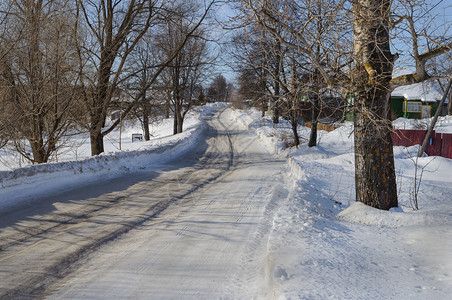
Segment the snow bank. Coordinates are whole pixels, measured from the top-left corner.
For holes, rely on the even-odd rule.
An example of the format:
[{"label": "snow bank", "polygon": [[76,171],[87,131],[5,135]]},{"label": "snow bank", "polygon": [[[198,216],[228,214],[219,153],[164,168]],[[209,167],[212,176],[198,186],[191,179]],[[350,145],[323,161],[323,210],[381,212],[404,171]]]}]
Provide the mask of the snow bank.
[{"label": "snow bank", "polygon": [[201,134],[204,126],[201,124],[196,128],[191,128],[175,138],[161,138],[156,145],[149,145],[146,149],[131,151],[121,151],[103,154],[79,161],[72,161],[34,165],[9,171],[0,171],[0,183],[2,188],[8,188],[33,182],[37,180],[42,180],[44,175],[49,180],[56,178],[60,178],[62,171],[66,175],[71,173],[76,174],[90,173],[95,174],[117,174],[146,168],[150,163],[155,162],[157,155],[159,159],[159,163],[166,161],[181,153],[185,152],[194,144]]},{"label": "snow bank", "polygon": [[289,121],[281,120],[279,124],[273,124],[271,120],[267,117],[261,118],[261,112],[254,108],[251,109],[245,112],[245,111],[233,109],[230,113],[232,118],[236,120],[240,125],[241,123],[243,129],[252,131],[259,139],[269,153],[287,155],[287,154],[284,150],[285,146],[283,140],[285,136],[290,136],[291,132]]},{"label": "snow bank", "polygon": [[[38,196],[50,190],[61,190],[74,185],[85,183],[95,180],[112,178],[122,174],[161,166],[170,160],[190,150],[194,145],[198,144],[207,125],[202,116],[208,116],[218,107],[225,107],[226,105],[221,103],[217,103],[196,108],[192,114],[190,121],[185,124],[184,132],[180,134],[167,136],[140,143],[129,144],[140,149],[110,152],[78,161],[70,161],[33,165],[8,171],[0,171],[0,208],[17,204],[22,199]],[[169,131],[166,127],[171,127],[173,123],[169,122],[162,131]]]},{"label": "snow bank", "polygon": [[[427,130],[430,125],[433,118],[417,119],[411,119],[399,118],[393,121],[393,126],[395,129],[408,130],[412,129],[423,130]],[[439,117],[435,126],[434,130],[439,133],[452,133],[452,116],[442,116],[444,117]]]},{"label": "snow bank", "polygon": [[337,216],[341,219],[351,222],[363,224],[368,225],[383,226],[388,227],[396,227],[412,225],[418,225],[425,224],[425,219],[423,215],[410,213],[405,213],[402,211],[384,211],[371,207],[359,202],[356,202],[349,207],[338,214]]},{"label": "snow bank", "polygon": [[[244,111],[236,111],[233,115],[246,127],[254,131],[265,144],[288,155],[289,175],[294,185],[287,198],[281,200],[275,213],[267,247],[268,271],[272,278],[268,280],[272,285],[274,298],[281,299],[449,299],[452,292],[452,266],[451,262],[452,220],[451,208],[452,182],[452,160],[440,157],[424,157],[417,159],[417,180],[421,179],[421,187],[418,194],[419,210],[412,209],[416,154],[419,146],[405,147],[394,147],[399,207],[388,211],[383,211],[355,202],[353,133],[353,124],[345,124],[331,133],[319,131],[318,146],[310,148],[304,143],[297,149],[282,149],[280,139],[283,135],[281,128],[274,128],[253,111],[246,117]],[[399,119],[394,122],[394,127],[418,127],[414,120]],[[440,128],[444,132],[452,132],[451,117],[441,118]],[[306,142],[310,130],[299,126],[299,133]],[[265,128],[252,128],[253,124],[262,124]]]}]

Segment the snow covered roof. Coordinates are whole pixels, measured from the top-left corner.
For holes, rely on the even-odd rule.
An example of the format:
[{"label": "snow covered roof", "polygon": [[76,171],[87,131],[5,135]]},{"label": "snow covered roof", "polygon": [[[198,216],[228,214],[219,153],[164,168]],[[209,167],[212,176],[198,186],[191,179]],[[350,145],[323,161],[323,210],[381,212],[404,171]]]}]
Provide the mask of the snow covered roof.
[{"label": "snow covered roof", "polygon": [[399,87],[394,90],[391,95],[394,96],[402,96],[408,100],[420,100],[426,102],[435,102],[441,100],[443,94],[439,91],[439,87],[434,82],[430,80],[425,82],[404,86]]},{"label": "snow covered roof", "polygon": [[[408,100],[420,100],[426,102],[433,102],[440,101],[442,97],[442,93],[440,88],[436,80],[428,80],[421,83],[398,87],[392,92],[391,96],[396,96],[403,97]],[[411,70],[405,69],[398,69],[393,71],[393,78],[403,75],[415,73],[416,72]]]}]

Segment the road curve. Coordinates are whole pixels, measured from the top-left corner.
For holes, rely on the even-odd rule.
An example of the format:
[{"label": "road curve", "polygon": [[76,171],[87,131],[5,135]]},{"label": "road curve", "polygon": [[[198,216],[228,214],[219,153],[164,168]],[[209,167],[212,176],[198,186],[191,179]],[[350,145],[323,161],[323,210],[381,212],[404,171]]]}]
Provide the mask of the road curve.
[{"label": "road curve", "polygon": [[285,162],[270,155],[251,133],[240,129],[229,116],[229,110],[216,113],[208,122],[210,126],[204,141],[193,151],[173,161],[163,170],[146,171],[81,187],[56,195],[45,197],[32,206],[0,216],[0,298],[96,299],[203,298],[247,298],[255,296],[266,296],[270,294],[267,270],[266,239],[278,200],[288,195],[285,186]]}]

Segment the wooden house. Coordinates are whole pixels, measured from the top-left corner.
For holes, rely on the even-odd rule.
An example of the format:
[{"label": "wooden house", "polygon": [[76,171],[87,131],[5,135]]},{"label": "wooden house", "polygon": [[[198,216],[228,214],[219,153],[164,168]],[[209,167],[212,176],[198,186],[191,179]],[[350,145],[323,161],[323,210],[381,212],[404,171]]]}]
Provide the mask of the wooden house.
[{"label": "wooden house", "polygon": [[392,118],[395,119],[399,117],[402,117],[410,119],[414,119],[429,118],[436,113],[442,96],[442,94],[438,85],[435,80],[430,80],[424,82],[396,88],[391,95],[391,104]]}]

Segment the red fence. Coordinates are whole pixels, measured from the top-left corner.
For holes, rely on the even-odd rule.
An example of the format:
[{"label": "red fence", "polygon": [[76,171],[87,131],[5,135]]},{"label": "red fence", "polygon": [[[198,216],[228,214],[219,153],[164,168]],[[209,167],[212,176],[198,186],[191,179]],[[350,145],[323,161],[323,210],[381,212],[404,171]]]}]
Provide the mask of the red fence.
[{"label": "red fence", "polygon": [[441,154],[440,156],[448,158],[452,158],[452,134],[442,134],[442,139]]},{"label": "red fence", "polygon": [[[437,133],[433,131],[428,145],[425,152],[430,156],[440,156],[452,159],[452,134],[441,133]],[[422,146],[427,130],[395,130],[392,134],[394,146],[410,146],[418,144]]]}]

